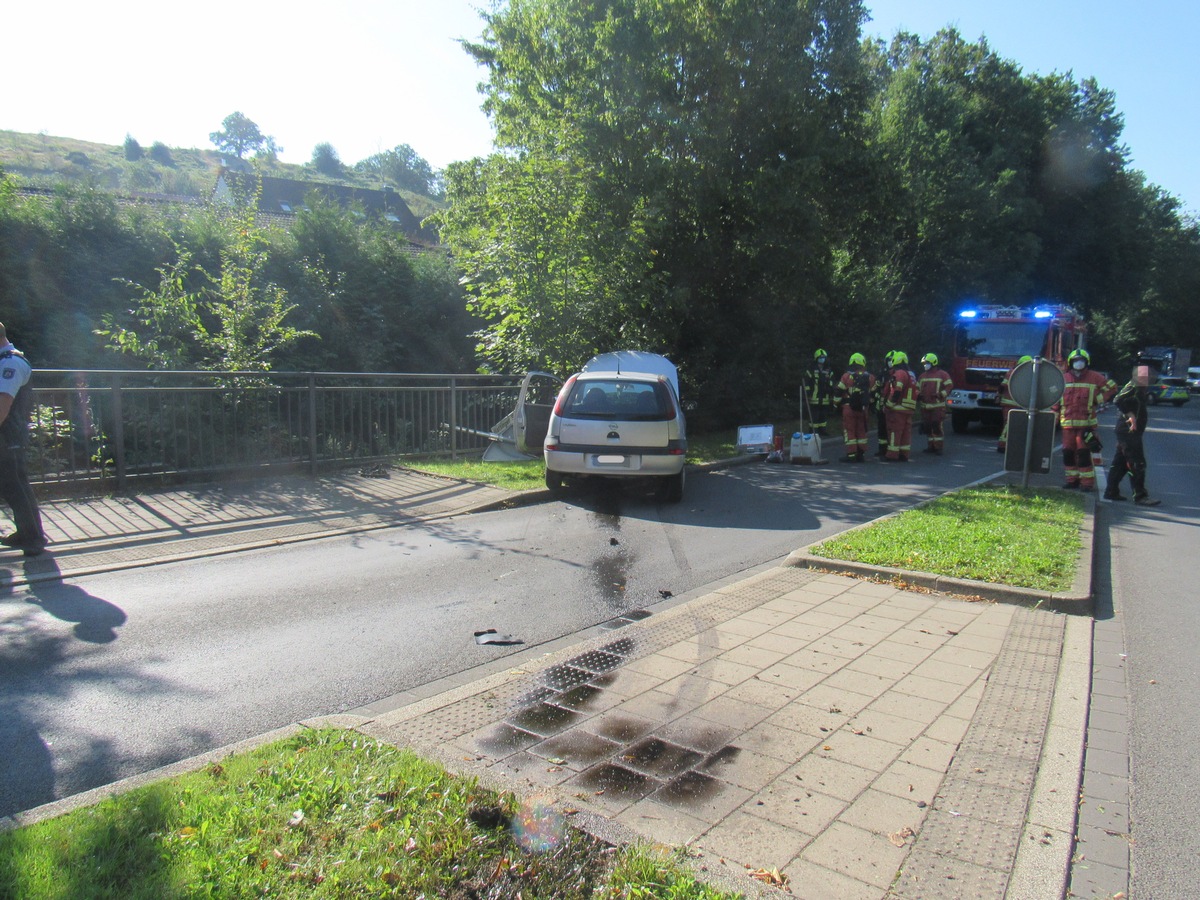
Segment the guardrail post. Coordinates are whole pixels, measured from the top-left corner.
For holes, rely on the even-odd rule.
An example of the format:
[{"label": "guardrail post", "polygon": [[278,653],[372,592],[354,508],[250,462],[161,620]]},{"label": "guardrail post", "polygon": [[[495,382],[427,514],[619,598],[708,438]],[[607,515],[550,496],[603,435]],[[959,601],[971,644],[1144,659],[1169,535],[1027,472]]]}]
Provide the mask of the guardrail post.
[{"label": "guardrail post", "polygon": [[114,458],[116,486],[118,491],[124,490],[126,485],[126,471],[123,402],[121,386],[121,378],[120,374],[114,374],[111,381]]},{"label": "guardrail post", "polygon": [[449,412],[450,424],[450,447],[452,459],[457,459],[457,435],[458,431],[457,424],[457,385],[456,378],[452,376],[450,380],[450,408]]},{"label": "guardrail post", "polygon": [[317,459],[317,435],[316,414],[317,410],[315,374],[310,372],[308,376],[308,417],[309,421],[308,436],[308,447],[310,462],[310,474],[315,476],[318,470]]}]

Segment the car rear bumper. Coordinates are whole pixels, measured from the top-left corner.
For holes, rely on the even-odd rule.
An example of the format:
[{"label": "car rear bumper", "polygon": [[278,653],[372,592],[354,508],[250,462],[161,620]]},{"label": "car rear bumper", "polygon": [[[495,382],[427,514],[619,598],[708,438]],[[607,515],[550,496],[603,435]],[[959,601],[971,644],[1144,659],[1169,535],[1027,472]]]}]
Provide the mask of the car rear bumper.
[{"label": "car rear bumper", "polygon": [[671,454],[665,451],[634,450],[613,448],[588,448],[584,450],[557,449],[544,451],[546,470],[569,475],[589,475],[615,477],[661,476],[675,475],[683,470],[686,461],[684,454]]}]

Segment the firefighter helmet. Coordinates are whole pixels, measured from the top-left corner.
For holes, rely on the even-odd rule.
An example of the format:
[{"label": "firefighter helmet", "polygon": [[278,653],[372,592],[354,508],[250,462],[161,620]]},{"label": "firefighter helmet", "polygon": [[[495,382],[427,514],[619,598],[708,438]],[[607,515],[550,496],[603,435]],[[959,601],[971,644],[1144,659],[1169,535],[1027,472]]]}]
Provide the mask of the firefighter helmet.
[{"label": "firefighter helmet", "polygon": [[898,351],[892,351],[891,357],[892,355],[891,365],[893,366],[908,365],[908,359],[906,353],[896,350]]},{"label": "firefighter helmet", "polygon": [[865,367],[866,363],[865,358],[862,353],[854,353],[849,358],[849,365],[853,366],[857,365]]},{"label": "firefighter helmet", "polygon": [[822,361],[828,356],[827,352],[823,349],[818,348],[814,353],[814,359],[818,361]]},{"label": "firefighter helmet", "polygon": [[1078,348],[1070,353],[1067,359],[1068,364],[1073,364],[1076,359],[1081,359],[1088,365],[1090,365],[1090,355],[1086,349]]},{"label": "firefighter helmet", "polygon": [[889,368],[893,366],[893,362],[894,356],[896,351],[887,351],[884,357],[884,361],[885,365]]},{"label": "firefighter helmet", "polygon": [[922,362],[928,363],[932,366],[938,366],[938,357],[933,353],[931,352],[926,354],[922,358]]}]

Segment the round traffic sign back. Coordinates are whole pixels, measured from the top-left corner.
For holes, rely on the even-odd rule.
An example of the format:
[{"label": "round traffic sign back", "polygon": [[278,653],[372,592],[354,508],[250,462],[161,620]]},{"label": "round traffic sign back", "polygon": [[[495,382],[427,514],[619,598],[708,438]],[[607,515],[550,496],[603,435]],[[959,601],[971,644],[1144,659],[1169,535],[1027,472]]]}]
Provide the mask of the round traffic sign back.
[{"label": "round traffic sign back", "polygon": [[1014,369],[1009,381],[1009,392],[1018,405],[1028,410],[1043,410],[1051,408],[1060,401],[1065,387],[1065,380],[1062,372],[1055,364],[1048,360],[1039,358],[1020,364]]}]

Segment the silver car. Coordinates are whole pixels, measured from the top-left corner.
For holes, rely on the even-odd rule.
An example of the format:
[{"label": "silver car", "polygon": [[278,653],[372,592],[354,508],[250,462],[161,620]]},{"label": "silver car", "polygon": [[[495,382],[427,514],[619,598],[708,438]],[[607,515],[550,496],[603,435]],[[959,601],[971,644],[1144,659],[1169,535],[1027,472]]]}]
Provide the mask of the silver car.
[{"label": "silver car", "polygon": [[573,477],[656,478],[661,499],[678,503],[683,497],[686,456],[686,422],[679,399],[677,368],[664,357],[635,351],[621,351],[596,357],[563,385],[550,416],[544,443],[545,481],[550,491],[561,492],[565,480]]}]

